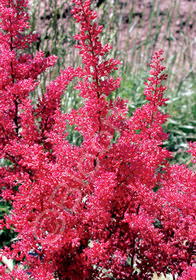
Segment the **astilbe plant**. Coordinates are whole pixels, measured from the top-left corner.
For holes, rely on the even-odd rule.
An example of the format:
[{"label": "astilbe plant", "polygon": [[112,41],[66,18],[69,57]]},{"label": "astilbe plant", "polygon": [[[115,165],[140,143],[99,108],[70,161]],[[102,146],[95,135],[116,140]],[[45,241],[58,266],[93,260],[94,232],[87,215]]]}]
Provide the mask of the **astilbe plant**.
[{"label": "astilbe plant", "polygon": [[[103,46],[98,38],[103,29],[95,23],[96,13],[90,10],[90,1],[74,0],[75,5],[72,12],[80,26],[80,33],[75,36],[82,59],[83,66],[76,69],[70,68],[64,70],[58,78],[48,86],[45,94],[34,105],[28,95],[37,85],[37,76],[56,61],[54,57],[44,58],[44,53],[39,53],[33,58],[25,54],[25,49],[36,37],[23,34],[28,25],[28,17],[25,11],[27,1],[1,1],[1,51],[0,55],[1,73],[0,104],[1,158],[9,161],[10,165],[0,167],[0,175],[1,197],[12,202],[13,208],[1,223],[1,228],[12,228],[18,233],[17,238],[10,248],[4,248],[2,254],[15,260],[17,264],[12,272],[8,272],[4,266],[0,267],[1,279],[38,279],[49,280],[53,278],[62,280],[77,279],[152,279],[154,273],[172,273],[175,280],[175,274],[181,279],[195,279],[195,245],[196,227],[195,223],[196,207],[196,174],[183,165],[169,166],[170,153],[163,146],[163,142],[167,137],[162,128],[162,124],[167,120],[167,115],[161,113],[161,106],[166,105],[166,100],[163,96],[165,89],[160,83],[167,78],[162,72],[165,68],[161,64],[162,51],[156,52],[151,63],[151,75],[146,84],[145,94],[148,103],[135,111],[132,117],[128,118],[126,101],[119,99],[113,100],[110,95],[120,84],[120,79],[112,76],[113,71],[117,69],[119,62],[107,56],[110,49],[108,45]],[[79,90],[84,102],[84,107],[65,114],[61,113],[61,98],[67,85],[75,78],[79,78],[74,90]],[[71,126],[82,135],[83,142],[79,147],[68,142],[67,125]],[[190,150],[195,157],[196,147],[193,143]]]}]

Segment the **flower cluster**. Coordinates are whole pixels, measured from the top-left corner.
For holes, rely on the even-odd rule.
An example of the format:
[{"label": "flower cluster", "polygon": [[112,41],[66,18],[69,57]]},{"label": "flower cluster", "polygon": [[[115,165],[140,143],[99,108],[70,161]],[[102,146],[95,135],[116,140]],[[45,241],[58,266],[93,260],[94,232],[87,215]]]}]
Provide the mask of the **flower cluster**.
[{"label": "flower cluster", "polygon": [[[102,28],[95,23],[96,15],[90,8],[91,0],[74,0],[73,16],[80,25],[80,33],[74,37],[78,42],[77,47],[82,58],[82,66],[75,69],[71,67],[61,72],[60,76],[48,86],[45,93],[33,104],[30,98],[30,93],[38,85],[38,75],[56,62],[55,56],[46,58],[42,52],[35,54],[34,58],[24,52],[36,37],[26,32],[28,25],[28,17],[26,10],[27,0],[0,0],[1,28],[0,39],[0,158],[9,164],[0,167],[0,186],[2,199],[10,201],[13,206],[12,211],[0,222],[1,228],[13,228],[18,234],[11,247],[2,249],[2,254],[14,260],[19,264],[11,271],[0,265],[1,280],[11,279],[60,280],[114,279],[151,280],[154,273],[163,274],[171,273],[178,276],[180,280],[193,279],[195,275],[196,255],[196,228],[195,224],[196,212],[196,174],[183,165],[169,165],[171,154],[163,146],[163,142],[167,137],[162,128],[162,124],[166,121],[168,116],[162,113],[161,108],[167,101],[163,95],[166,88],[160,84],[167,78],[163,72],[165,68],[161,65],[163,51],[156,52],[150,65],[152,69],[144,92],[147,102],[143,107],[136,110],[132,117],[128,117],[128,109],[125,100],[109,98],[111,94],[120,84],[120,78],[115,79],[113,73],[121,62],[108,57],[110,46],[101,44],[99,38]],[[73,110],[69,113],[61,113],[61,98],[74,77],[79,80],[74,90],[80,90],[80,95],[84,100],[84,105],[78,110]],[[82,144],[78,146],[68,142],[67,125],[74,127],[82,137]],[[196,145],[192,144],[191,151],[195,157]]]}]

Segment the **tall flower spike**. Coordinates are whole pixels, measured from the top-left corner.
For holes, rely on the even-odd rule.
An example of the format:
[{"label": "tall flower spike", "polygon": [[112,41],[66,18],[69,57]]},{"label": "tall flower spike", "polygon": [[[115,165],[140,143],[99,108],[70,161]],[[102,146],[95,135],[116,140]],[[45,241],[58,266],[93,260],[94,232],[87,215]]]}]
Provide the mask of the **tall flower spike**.
[{"label": "tall flower spike", "polygon": [[[76,125],[75,129],[80,131],[82,133],[84,140],[83,145],[91,152],[95,154],[95,156],[99,154],[99,150],[103,149],[103,146],[107,147],[109,144],[108,139],[113,137],[114,133],[114,129],[111,129],[112,125],[112,122],[109,129],[108,124],[103,124],[102,121],[108,113],[114,111],[114,104],[108,104],[105,98],[113,92],[120,84],[120,78],[114,79],[111,75],[112,72],[117,69],[117,65],[121,62],[114,59],[105,60],[105,54],[108,53],[111,47],[107,44],[103,47],[98,36],[102,31],[102,26],[97,26],[95,20],[97,16],[96,13],[90,10],[90,1],[73,1],[76,5],[72,11],[73,15],[77,22],[80,22],[81,26],[80,33],[73,37],[79,41],[79,43],[76,47],[80,49],[80,54],[84,67],[78,69],[78,76],[81,80],[74,88],[80,90],[80,94],[85,100],[85,104],[83,108],[80,108],[79,112],[73,111],[68,117],[70,124]],[[121,114],[120,109],[118,114]]]},{"label": "tall flower spike", "polygon": [[147,80],[149,81],[144,83],[146,87],[144,91],[144,95],[146,96],[146,100],[150,102],[146,104],[141,108],[136,109],[134,113],[133,112],[133,117],[129,121],[129,126],[130,130],[138,131],[137,136],[138,140],[145,137],[154,141],[158,141],[161,146],[163,142],[167,136],[164,132],[162,126],[164,122],[166,122],[168,115],[164,114],[160,111],[160,107],[164,105],[165,106],[168,99],[163,97],[166,87],[163,87],[161,83],[167,78],[167,74],[162,74],[162,72],[165,68],[161,63],[164,58],[160,56],[162,56],[163,50],[158,51],[160,52],[156,52],[150,64],[151,69],[150,72],[151,76]]}]

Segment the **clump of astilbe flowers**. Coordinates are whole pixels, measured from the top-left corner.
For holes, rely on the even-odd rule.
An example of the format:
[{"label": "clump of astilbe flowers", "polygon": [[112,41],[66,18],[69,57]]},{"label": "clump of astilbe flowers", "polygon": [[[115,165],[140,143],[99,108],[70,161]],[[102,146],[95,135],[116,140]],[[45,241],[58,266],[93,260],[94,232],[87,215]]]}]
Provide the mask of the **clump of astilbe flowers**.
[{"label": "clump of astilbe flowers", "polygon": [[[1,50],[0,57],[1,73],[0,102],[1,158],[9,161],[9,166],[0,167],[0,177],[1,197],[11,202],[14,208],[1,222],[1,228],[13,228],[18,234],[10,249],[5,247],[1,254],[16,260],[14,271],[8,272],[4,266],[0,266],[1,280],[10,279],[61,280],[76,279],[152,279],[154,273],[171,273],[173,277],[186,280],[195,275],[195,256],[196,174],[183,165],[169,165],[170,152],[163,147],[163,142],[167,137],[162,128],[162,124],[167,120],[167,115],[163,114],[160,108],[165,105],[167,100],[163,95],[165,88],[161,84],[167,77],[163,72],[165,68],[161,65],[163,51],[156,52],[151,63],[151,75],[146,84],[145,94],[147,103],[135,111],[132,117],[128,118],[128,109],[125,100],[109,98],[111,94],[120,84],[120,78],[115,79],[112,74],[120,62],[114,59],[106,57],[110,49],[109,45],[102,45],[99,39],[102,28],[95,23],[96,13],[90,10],[90,1],[74,0],[75,5],[72,11],[76,22],[80,23],[80,33],[74,37],[78,42],[77,47],[82,58],[82,66],[75,69],[69,68],[61,72],[60,76],[48,86],[46,91],[34,105],[28,95],[38,83],[38,75],[55,62],[55,57],[45,58],[43,53],[36,54],[34,58],[25,54],[25,48],[37,38],[23,33],[28,26],[28,17],[25,11],[26,1],[0,0],[1,20]],[[80,95],[84,100],[84,106],[77,111],[73,110],[69,113],[62,113],[60,109],[62,96],[67,86],[75,78],[79,78],[74,90],[80,90]],[[81,136],[83,140],[80,146],[69,143],[67,125],[72,126]],[[196,147],[193,143],[189,151],[195,156]]]}]

